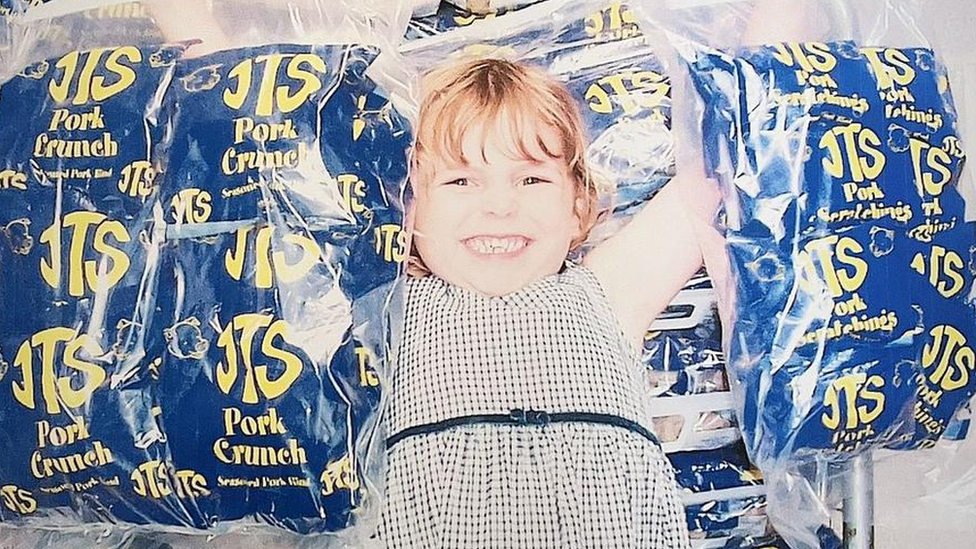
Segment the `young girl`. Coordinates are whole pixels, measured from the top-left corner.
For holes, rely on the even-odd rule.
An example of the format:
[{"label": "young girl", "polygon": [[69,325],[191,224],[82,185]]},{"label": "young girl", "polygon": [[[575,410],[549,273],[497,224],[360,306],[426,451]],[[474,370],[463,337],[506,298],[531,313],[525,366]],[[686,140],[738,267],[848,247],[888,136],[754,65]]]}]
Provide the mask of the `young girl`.
[{"label": "young girl", "polygon": [[591,548],[687,548],[685,519],[672,471],[651,429],[646,375],[637,352],[647,327],[701,264],[701,255],[675,181],[664,188],[623,230],[588,253],[579,265],[566,258],[586,237],[596,218],[597,191],[587,168],[581,119],[574,100],[563,87],[539,69],[490,58],[458,64],[431,74],[426,80],[412,165],[414,276],[408,277],[404,331],[392,371],[386,415],[388,471],[382,536],[390,548]]}]

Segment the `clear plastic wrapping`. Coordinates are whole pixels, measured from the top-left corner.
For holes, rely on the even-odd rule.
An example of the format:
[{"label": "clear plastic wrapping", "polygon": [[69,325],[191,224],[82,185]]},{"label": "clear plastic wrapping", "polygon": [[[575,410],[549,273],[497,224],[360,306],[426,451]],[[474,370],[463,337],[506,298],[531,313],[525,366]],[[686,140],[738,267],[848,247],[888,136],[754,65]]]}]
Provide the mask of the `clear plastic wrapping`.
[{"label": "clear plastic wrapping", "polygon": [[[64,543],[78,541],[68,533],[111,533],[99,542],[122,545],[147,543],[141,534],[113,530],[108,524],[157,532],[194,532],[226,532],[265,524],[307,535],[324,545],[365,544],[375,529],[376,469],[367,467],[378,421],[390,309],[405,248],[402,201],[411,131],[391,97],[409,98],[409,84],[378,61],[385,33],[400,14],[398,5],[239,2],[187,3],[183,9],[242,31],[223,35],[219,27],[205,25],[207,38],[176,32],[157,17],[159,6],[104,2],[73,6],[55,1],[21,8],[9,18],[11,62],[20,67],[0,88],[3,186],[0,306],[21,314],[5,316],[0,345],[0,422],[25,428],[0,431],[0,520],[6,525],[61,530]],[[284,534],[268,535],[283,544]]]},{"label": "clear plastic wrapping", "polygon": [[[167,324],[157,342],[163,357],[160,385],[164,422],[177,428],[191,416],[194,436],[169,437],[175,463],[195,464],[194,471],[229,487],[220,497],[196,497],[204,523],[257,515],[299,531],[344,529],[360,500],[360,463],[365,460],[356,443],[371,435],[379,400],[375,371],[383,354],[381,316],[386,299],[372,292],[388,294],[402,256],[400,193],[405,176],[405,152],[410,139],[409,127],[390,109],[384,119],[363,120],[361,104],[386,104],[363,74],[377,52],[363,47],[268,46],[213,54],[186,62],[177,76],[172,129],[165,170],[173,183],[160,192],[170,220],[156,305]],[[308,80],[317,68],[322,85],[308,88],[312,100],[291,100],[282,93],[265,99],[258,88],[240,88],[256,59],[271,67],[277,58],[289,65],[288,74]],[[226,91],[256,91],[240,102]]]},{"label": "clear plastic wrapping", "polygon": [[322,2],[318,0],[216,0],[201,2],[158,0],[127,1],[117,0],[45,0],[40,2],[8,0],[4,18],[9,60],[0,70],[10,70],[11,74],[0,72],[0,77],[10,77],[21,65],[62,55],[68,51],[127,45],[143,46],[169,42],[188,42],[190,57],[226,49],[274,44],[365,44],[379,47],[385,53],[371,67],[371,77],[380,81],[402,111],[412,112],[410,103],[412,76],[401,71],[394,54],[411,13],[409,4],[397,0],[367,0],[359,2]]},{"label": "clear plastic wrapping", "polygon": [[963,436],[965,424],[955,421],[976,389],[970,369],[974,329],[971,255],[976,239],[968,196],[971,181],[962,175],[965,155],[947,73],[917,27],[919,5],[908,2],[775,2],[731,3],[645,14],[668,28],[700,100],[683,122],[688,136],[700,135],[706,176],[714,178],[723,193],[723,208],[716,220],[725,244],[710,257],[728,329],[724,342],[741,425],[750,454],[765,474],[774,524],[794,547],[820,547],[835,504],[851,493],[842,483],[854,458],[881,448],[912,449],[932,447],[942,436]]},{"label": "clear plastic wrapping", "polygon": [[650,327],[645,339],[643,361],[651,370],[655,430],[673,466],[680,486],[693,547],[700,549],[723,547],[748,547],[751,542],[772,545],[780,541],[772,530],[766,515],[766,491],[761,473],[749,462],[735,415],[735,406],[727,374],[715,291],[705,271],[689,281],[664,312]]},{"label": "clear plastic wrapping", "polygon": [[[169,83],[180,49],[123,47],[107,51],[70,53],[60,59],[34,63],[3,85],[0,118],[7,135],[3,140],[7,198],[3,210],[3,307],[21,314],[4,316],[2,351],[5,361],[3,423],[28,427],[20,430],[3,429],[3,474],[7,496],[1,513],[5,522],[20,516],[42,515],[50,509],[85,507],[84,513],[96,518],[119,503],[116,487],[129,476],[128,464],[145,462],[157,456],[139,441],[115,438],[122,431],[137,436],[156,430],[152,411],[154,395],[147,376],[127,376],[123,373],[145,364],[144,328],[149,321],[143,293],[154,285],[160,246],[153,202],[147,199],[154,189],[150,152],[161,137],[162,128],[128,112],[144,112],[154,120],[160,106],[156,100]],[[106,77],[79,74],[90,63],[112,73],[115,83],[106,85]],[[150,60],[163,57],[168,60],[153,67]]]},{"label": "clear plastic wrapping", "polygon": [[433,1],[215,0],[210,1],[0,0],[0,308],[0,524],[4,541],[19,546],[154,548],[208,545],[382,547],[375,535],[385,478],[385,438],[378,413],[389,378],[384,364],[398,329],[400,265],[409,257],[403,212],[418,72],[472,57],[501,57],[542,68],[566,85],[584,118],[588,159],[601,193],[600,216],[580,254],[615,234],[677,175],[714,180],[725,201],[717,216],[705,189],[687,204],[718,230],[700,233],[711,273],[691,279],[649,331],[643,346],[653,426],[678,475],[695,548],[787,548],[768,522],[796,549],[833,549],[844,478],[853,457],[918,455],[927,480],[942,483],[921,498],[933,508],[972,508],[972,469],[918,449],[967,436],[975,383],[973,180],[964,166],[966,129],[952,101],[961,79],[940,64],[941,36],[924,31],[919,0],[832,0],[664,3],[480,0]]}]

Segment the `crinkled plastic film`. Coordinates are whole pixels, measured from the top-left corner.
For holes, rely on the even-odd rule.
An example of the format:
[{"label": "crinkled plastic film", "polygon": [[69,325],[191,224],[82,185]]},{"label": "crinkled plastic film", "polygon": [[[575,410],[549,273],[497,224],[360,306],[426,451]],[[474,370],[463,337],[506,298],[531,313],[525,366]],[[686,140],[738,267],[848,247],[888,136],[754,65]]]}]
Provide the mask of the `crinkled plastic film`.
[{"label": "crinkled plastic film", "polygon": [[453,6],[475,14],[489,14],[509,10],[516,9],[538,3],[541,0],[445,0],[441,4],[449,4]]},{"label": "crinkled plastic film", "polygon": [[[139,46],[158,45],[164,41],[163,34],[156,24],[151,11],[143,2],[86,2],[76,4],[75,12],[57,17],[34,19],[37,15],[65,6],[66,2],[32,3],[12,0],[4,3],[6,14],[5,20],[8,30],[9,61],[3,65],[4,72],[0,75],[7,79],[10,75],[6,71],[17,71],[23,65],[47,59],[58,58],[72,50],[82,51],[102,47],[125,45]],[[80,7],[89,8],[77,12]]]},{"label": "crinkled plastic film", "polygon": [[[290,545],[298,533],[320,546],[368,546],[375,530],[377,489],[383,461],[373,457],[391,318],[397,318],[396,283],[405,251],[402,225],[410,126],[395,103],[410,111],[411,84],[396,62],[382,61],[402,35],[405,13],[396,2],[346,4],[312,2],[116,3],[56,1],[6,6],[4,68],[10,70],[0,90],[2,224],[0,298],[6,311],[0,344],[0,419],[6,427],[0,435],[0,523],[19,545],[192,546],[196,535],[220,533],[219,543],[241,543],[235,532],[246,532],[249,544]],[[173,12],[198,17],[198,26],[172,27]]]},{"label": "crinkled plastic film", "polygon": [[680,485],[693,547],[704,549],[723,547],[749,547],[752,542],[766,546],[782,542],[771,529],[766,514],[766,491],[761,473],[749,462],[735,416],[734,400],[730,389],[721,339],[722,334],[712,280],[704,271],[691,279],[659,318],[651,325],[645,338],[643,362],[652,370],[652,406],[655,430],[674,468]]},{"label": "crinkled plastic film", "polygon": [[915,24],[921,18],[918,3],[876,2],[725,3],[644,14],[670,30],[679,55],[685,60],[700,103],[686,111],[676,102],[676,133],[700,138],[706,175],[715,179],[723,193],[724,208],[716,222],[727,245],[711,259],[713,268],[728,330],[724,341],[740,422],[750,455],[762,469],[769,487],[770,514],[775,527],[795,548],[823,547],[827,541],[823,535],[846,491],[842,484],[853,457],[887,449],[919,451],[967,434],[967,404],[976,388],[970,369],[974,326],[971,261],[974,241],[970,179],[962,169],[965,155],[948,73]]},{"label": "crinkled plastic film", "polygon": [[[224,49],[280,43],[330,44],[368,44],[378,46],[386,53],[370,67],[371,77],[381,82],[403,112],[411,112],[412,78],[401,70],[393,54],[411,13],[410,6],[399,0],[368,0],[361,2],[326,3],[319,0],[214,0],[206,2],[147,0],[126,2],[121,0],[46,0],[42,1],[4,0],[0,8],[4,12],[10,59],[0,70],[16,71],[20,65],[61,55],[66,51],[125,45],[150,45],[162,42],[188,41],[194,44],[190,55],[199,55]],[[0,77],[11,76],[0,71]]]},{"label": "crinkled plastic film", "polygon": [[[3,85],[0,112],[6,134],[2,155],[5,165],[3,307],[21,314],[4,316],[2,351],[8,367],[5,378],[3,423],[23,425],[25,429],[4,431],[4,522],[40,513],[42,509],[76,509],[82,515],[110,517],[106,510],[118,504],[114,481],[128,477],[126,463],[140,463],[158,456],[143,445],[112,440],[118,432],[153,432],[153,392],[147,376],[133,375],[145,356],[144,331],[149,314],[142,296],[154,283],[160,248],[152,201],[145,200],[150,190],[151,150],[160,138],[161,128],[122,114],[133,107],[155,113],[154,99],[172,78],[173,60],[169,50],[123,47],[105,53],[119,66],[129,62],[116,87],[77,88],[67,85],[83,54],[66,55],[61,78],[56,78],[55,60],[35,62]],[[71,109],[57,104],[90,104],[81,94],[99,94],[102,100],[93,106]],[[162,52],[169,62],[151,68],[149,60]],[[43,93],[51,99],[36,101]]]}]

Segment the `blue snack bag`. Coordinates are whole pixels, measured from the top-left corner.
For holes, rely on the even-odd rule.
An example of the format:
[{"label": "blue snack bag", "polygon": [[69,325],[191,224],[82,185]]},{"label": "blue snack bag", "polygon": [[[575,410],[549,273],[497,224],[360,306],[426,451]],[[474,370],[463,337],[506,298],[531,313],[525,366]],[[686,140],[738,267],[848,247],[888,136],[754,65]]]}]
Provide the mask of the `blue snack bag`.
[{"label": "blue snack bag", "polygon": [[[791,546],[782,538],[775,534],[762,534],[764,535],[744,536],[734,536],[727,540],[725,544],[721,546],[721,549],[791,549]],[[842,546],[842,542],[833,531],[825,527],[817,533],[818,542],[816,546],[819,549],[838,549]]]},{"label": "blue snack bag", "polygon": [[735,405],[728,381],[716,300],[717,295],[710,277],[702,270],[690,280],[649,328],[644,339],[642,361],[648,369],[651,382],[650,392],[655,396],[651,404],[655,431],[667,453],[683,452],[690,456],[700,455],[694,451],[710,451],[741,440],[735,416]]},{"label": "blue snack bag", "polygon": [[[973,237],[959,188],[964,160],[946,75],[927,48],[863,47],[881,44],[925,44],[903,6],[811,3],[786,7],[780,20],[754,10],[744,41],[772,40],[770,45],[733,49],[726,53],[676,40],[699,98],[694,132],[701,130],[706,175],[718,180],[725,206],[714,225],[726,238],[725,255],[730,271],[720,287],[729,371],[746,445],[767,479],[770,518],[792,547],[825,547],[821,533],[839,493],[823,493],[823,486],[842,486],[849,458],[881,447],[910,449],[929,446],[955,429],[946,426],[956,409],[973,394],[962,385],[949,392],[940,386],[965,344],[950,352],[947,366],[939,373],[941,332],[972,332],[971,278],[966,261]],[[684,19],[674,22],[692,42],[729,43],[724,29],[699,29]],[[833,42],[775,43],[801,28],[841,39]],[[701,8],[710,21],[737,19],[734,8]],[[862,30],[870,34],[862,41],[845,41]],[[858,22],[837,15],[856,10]]]},{"label": "blue snack bag", "polygon": [[722,348],[722,334],[716,299],[716,293],[709,275],[703,269],[691,279],[650,327],[644,338],[642,360],[654,373],[653,377],[657,380],[656,392],[671,395],[693,395],[728,391],[729,387],[725,369],[725,360]]},{"label": "blue snack bag", "polygon": [[[567,30],[560,33],[557,43],[574,42],[584,42],[620,40],[639,36],[641,32],[633,12],[623,3],[618,0],[612,0],[603,7],[567,26]],[[456,28],[472,25],[484,20],[490,20],[529,7],[532,3],[516,4],[495,8],[487,13],[475,13],[445,0],[441,0],[436,13],[412,18],[408,25],[405,37],[408,40],[420,39],[440,34]]]},{"label": "blue snack bag", "polygon": [[669,453],[668,457],[674,468],[677,481],[682,488],[689,531],[693,538],[704,538],[713,543],[730,536],[762,535],[768,526],[765,514],[766,497],[761,475],[749,461],[743,444],[739,443],[705,451]]},{"label": "blue snack bag", "polygon": [[495,18],[508,12],[508,9],[497,9],[485,14],[477,14],[442,0],[437,6],[435,13],[412,17],[408,24],[404,38],[409,41],[437,35],[455,28],[467,26],[482,20]]},{"label": "blue snack bag", "polygon": [[912,448],[929,446],[940,438],[953,415],[976,391],[969,367],[973,336],[972,271],[968,264],[976,228],[964,215],[967,207],[956,185],[964,160],[946,74],[929,49],[863,47],[848,41],[825,43],[788,43],[738,50],[734,56],[702,49],[689,57],[693,80],[709,106],[704,112],[705,165],[724,187],[727,248],[735,284],[734,313],[736,321],[729,350],[730,368],[744,389],[742,425],[750,451],[760,465],[823,451],[839,457],[873,447]]},{"label": "blue snack bag", "polygon": [[152,208],[159,190],[149,152],[161,137],[155,122],[162,90],[167,87],[180,46],[123,47],[78,51],[30,65],[0,87],[0,191],[6,198],[0,212],[2,239],[0,246],[0,306],[13,313],[0,318],[0,423],[24,427],[0,432],[0,490],[4,495],[0,519],[16,523],[43,524],[84,521],[152,521],[154,515],[168,515],[172,500],[165,500],[146,506],[134,492],[131,478],[136,463],[166,458],[156,407],[153,363],[147,359],[143,335],[153,322],[147,300],[155,281],[160,238]]},{"label": "blue snack bag", "polygon": [[220,52],[181,64],[169,105],[173,131],[166,160],[166,189],[162,199],[168,224],[156,308],[166,328],[155,334],[154,347],[162,358],[163,417],[176,470],[192,470],[204,479],[206,489],[190,497],[200,527],[236,520],[261,521],[303,533],[341,530],[351,524],[364,495],[362,439],[369,437],[376,418],[379,394],[377,366],[384,350],[381,319],[403,256],[401,193],[405,179],[410,130],[365,72],[378,52],[370,47],[275,45]]},{"label": "blue snack bag", "polygon": [[[956,186],[964,159],[945,71],[927,48],[867,48],[845,41],[828,43],[789,43],[739,50],[735,56],[700,50],[689,62],[700,93],[714,102],[704,115],[706,164],[724,187],[728,250],[736,292],[730,363],[745,392],[741,419],[749,448],[761,466],[825,450],[839,456],[878,446],[906,449],[932,445],[976,388],[966,367],[973,335],[972,272],[966,263],[974,240],[974,225],[965,218],[966,205]],[[719,89],[741,89],[735,100]],[[726,131],[740,132],[742,141],[734,142]]]},{"label": "blue snack bag", "polygon": [[676,479],[682,488],[689,533],[707,547],[720,547],[732,536],[749,536],[765,534],[767,527],[765,490],[760,472],[749,462],[734,415],[734,405],[727,377],[715,291],[710,276],[703,270],[692,278],[648,330],[644,342],[643,362],[649,368],[655,396],[652,406],[655,430],[675,471]]},{"label": "blue snack bag", "polygon": [[[57,2],[22,2],[22,6],[12,8],[12,14],[27,14],[26,18],[11,18],[10,23],[16,32],[17,49],[31,61],[62,55],[72,50],[86,50],[122,44],[144,47],[164,42],[164,38],[157,25],[148,6],[139,2],[121,2],[93,7],[86,8],[67,1]],[[59,16],[45,18],[40,11],[49,14],[58,12]]]}]

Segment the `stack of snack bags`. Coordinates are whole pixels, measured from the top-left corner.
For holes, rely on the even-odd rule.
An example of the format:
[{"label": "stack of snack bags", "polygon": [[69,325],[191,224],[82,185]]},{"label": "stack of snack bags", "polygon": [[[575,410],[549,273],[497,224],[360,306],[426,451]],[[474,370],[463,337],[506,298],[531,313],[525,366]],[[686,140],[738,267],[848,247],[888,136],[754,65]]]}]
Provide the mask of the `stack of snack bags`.
[{"label": "stack of snack bags", "polygon": [[[807,2],[789,8],[798,19],[812,12],[826,14],[829,41],[776,42],[763,46],[716,49],[692,26],[701,23],[677,9],[669,15],[674,40],[700,98],[700,127],[706,171],[721,186],[724,207],[716,223],[725,238],[727,272],[717,288],[727,309],[725,346],[739,420],[750,457],[761,468],[767,482],[774,525],[797,548],[818,547],[831,502],[823,501],[842,493],[839,472],[854,458],[878,448],[912,449],[932,447],[941,437],[964,435],[963,423],[954,422],[976,390],[972,341],[976,331],[972,294],[974,229],[972,210],[957,187],[965,158],[946,72],[933,52],[914,33],[910,9],[902,5],[847,6],[844,19],[827,13],[827,3]],[[845,28],[856,11],[879,19],[869,33]],[[738,7],[722,5],[707,8],[712,19],[732,18]],[[753,22],[771,21],[784,12],[756,10]],[[795,28],[816,29],[814,17]],[[780,17],[778,25],[788,30],[790,17]]]},{"label": "stack of snack bags", "polygon": [[[402,222],[410,128],[368,71],[380,52],[374,45],[275,44],[235,48],[198,57],[183,56],[188,44],[144,44],[161,35],[147,10],[136,4],[121,4],[35,21],[21,13],[9,26],[12,61],[23,67],[0,88],[0,191],[9,197],[0,208],[0,305],[9,311],[0,330],[0,420],[6,427],[0,434],[0,521],[14,525],[84,531],[89,523],[129,523],[161,532],[190,528],[221,531],[262,522],[297,532],[342,533],[365,517],[362,503],[375,482],[367,477],[366,456],[375,436],[388,327],[383,323],[405,252]],[[134,24],[109,31],[101,17],[132,15]],[[84,31],[89,49],[72,48]],[[123,38],[136,45],[101,47]],[[71,9],[54,1],[41,8]],[[49,39],[67,31],[66,42]]]},{"label": "stack of snack bags", "polygon": [[[684,491],[683,496],[693,548],[705,549],[719,547],[765,547],[782,542],[771,528],[766,517],[766,492],[761,472],[749,461],[734,414],[735,407],[728,380],[722,344],[722,332],[712,280],[703,271],[688,283],[649,330],[645,338],[643,361],[652,372],[654,400],[655,429],[674,468],[678,482]],[[828,535],[824,547],[835,541]]]}]

